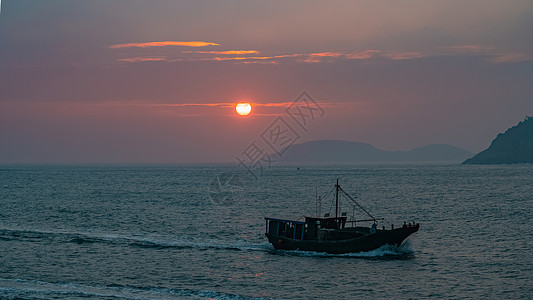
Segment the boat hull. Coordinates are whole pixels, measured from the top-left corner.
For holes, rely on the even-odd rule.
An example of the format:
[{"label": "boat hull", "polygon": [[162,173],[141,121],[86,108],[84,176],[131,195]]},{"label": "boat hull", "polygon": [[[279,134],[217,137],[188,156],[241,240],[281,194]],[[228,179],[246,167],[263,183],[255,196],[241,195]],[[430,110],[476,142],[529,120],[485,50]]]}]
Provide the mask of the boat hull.
[{"label": "boat hull", "polygon": [[288,238],[284,236],[277,236],[272,234],[266,233],[268,239],[275,249],[280,250],[295,250],[321,252],[336,254],[363,252],[374,250],[385,245],[399,246],[406,238],[419,229],[419,223],[414,226],[387,230],[379,230],[375,233],[362,236],[357,238],[341,240],[305,240]]}]

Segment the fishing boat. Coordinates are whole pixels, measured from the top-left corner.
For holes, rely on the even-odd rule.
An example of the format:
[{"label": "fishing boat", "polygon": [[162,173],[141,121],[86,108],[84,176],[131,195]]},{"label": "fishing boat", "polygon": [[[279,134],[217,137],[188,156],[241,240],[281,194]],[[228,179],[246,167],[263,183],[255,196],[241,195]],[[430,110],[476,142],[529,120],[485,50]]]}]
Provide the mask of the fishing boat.
[{"label": "fishing boat", "polygon": [[[265,218],[266,224],[266,237],[276,250],[293,250],[323,252],[334,254],[365,252],[379,248],[385,245],[400,246],[407,237],[419,230],[419,223],[405,223],[396,229],[392,223],[390,228],[378,228],[378,221],[383,221],[383,218],[375,218],[352,197],[341,188],[338,179],[335,188],[335,217],[329,217],[329,213],[321,217],[305,217],[305,221],[299,221],[271,218]],[[354,207],[359,209],[367,215],[368,219],[357,220],[353,218],[348,219],[345,212],[339,217],[339,194],[345,195]],[[368,227],[359,225],[367,222],[373,223]]]}]

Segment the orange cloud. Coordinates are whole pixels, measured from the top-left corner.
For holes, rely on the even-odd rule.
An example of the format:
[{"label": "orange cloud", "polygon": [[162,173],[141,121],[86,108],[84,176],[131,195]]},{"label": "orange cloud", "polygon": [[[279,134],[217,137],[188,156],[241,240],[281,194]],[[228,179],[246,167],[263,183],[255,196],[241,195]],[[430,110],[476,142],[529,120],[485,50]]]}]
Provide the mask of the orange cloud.
[{"label": "orange cloud", "polygon": [[338,57],[343,55],[343,53],[337,52],[322,52],[318,53],[311,53],[310,56],[327,57]]},{"label": "orange cloud", "polygon": [[301,56],[304,54],[288,54],[284,55],[279,55],[273,56],[276,58],[281,58],[294,57]]},{"label": "orange cloud", "polygon": [[271,59],[274,57],[270,56],[264,56],[262,57],[215,57],[212,59],[218,61],[237,60],[262,60]]},{"label": "orange cloud", "polygon": [[365,50],[367,51],[353,52],[337,52],[329,51],[325,52],[313,53],[309,54],[307,58],[303,62],[314,63],[321,62],[323,58],[329,58],[352,59],[369,59],[377,56],[382,52],[378,50]]},{"label": "orange cloud", "polygon": [[133,57],[131,58],[126,58],[118,59],[118,61],[134,63],[140,62],[155,61],[164,61],[167,59],[163,57]]},{"label": "orange cloud", "polygon": [[189,61],[231,61],[249,64],[255,63],[272,64],[279,64],[285,59],[295,58],[296,62],[314,63],[344,60],[364,60],[380,58],[394,60],[407,60],[440,55],[462,55],[466,54],[481,55],[488,58],[488,61],[495,63],[524,61],[532,59],[533,54],[515,53],[496,53],[490,50],[493,47],[489,47],[474,45],[461,45],[457,46],[442,47],[440,52],[432,53],[425,53],[417,51],[397,52],[388,52],[372,49],[361,51],[329,51],[309,53],[292,53],[266,56],[246,56],[249,54],[257,54],[261,52],[257,50],[247,50],[193,51],[180,51],[184,54],[207,54],[204,56],[198,57],[165,57],[157,56],[122,58],[117,61],[129,62],[164,61],[168,62]]},{"label": "orange cloud", "polygon": [[318,63],[322,61],[318,58],[314,57],[309,57],[305,59],[304,62],[309,63]]},{"label": "orange cloud", "polygon": [[151,47],[178,46],[195,47],[215,46],[219,46],[220,44],[208,42],[194,41],[185,42],[179,41],[163,41],[161,42],[155,42],[137,43],[133,43],[119,44],[111,45],[110,48],[114,49],[123,48],[138,47],[142,48]]},{"label": "orange cloud", "polygon": [[231,102],[227,103],[181,103],[177,104],[159,103],[154,104],[150,103],[142,103],[144,104],[135,103],[129,104],[132,105],[153,106],[175,107],[199,106],[216,107],[232,107],[236,104],[234,103]]},{"label": "orange cloud", "polygon": [[328,52],[324,52],[312,53],[307,55],[307,58],[304,59],[304,62],[309,63],[316,63],[320,62],[324,59],[329,58],[337,58],[343,56],[344,54],[340,52],[326,51]]},{"label": "orange cloud", "polygon": [[358,60],[369,59],[379,55],[382,52],[378,50],[364,50],[366,51],[354,52],[346,54],[346,58],[349,59],[356,59]]},{"label": "orange cloud", "polygon": [[[226,55],[237,55],[254,54],[258,54],[261,52],[254,50],[230,50],[226,51],[195,51],[195,53],[209,54]],[[187,51],[187,52],[191,53],[188,51]]]}]

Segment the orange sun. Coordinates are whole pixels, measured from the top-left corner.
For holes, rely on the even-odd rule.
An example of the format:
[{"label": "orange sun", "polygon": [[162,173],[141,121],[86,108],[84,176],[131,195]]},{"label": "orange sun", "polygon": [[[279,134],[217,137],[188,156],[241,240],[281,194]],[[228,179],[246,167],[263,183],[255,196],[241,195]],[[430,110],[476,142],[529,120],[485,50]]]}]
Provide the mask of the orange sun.
[{"label": "orange sun", "polygon": [[246,116],[250,114],[252,109],[252,108],[251,104],[246,102],[247,103],[237,103],[235,107],[236,112],[240,115],[242,116]]}]

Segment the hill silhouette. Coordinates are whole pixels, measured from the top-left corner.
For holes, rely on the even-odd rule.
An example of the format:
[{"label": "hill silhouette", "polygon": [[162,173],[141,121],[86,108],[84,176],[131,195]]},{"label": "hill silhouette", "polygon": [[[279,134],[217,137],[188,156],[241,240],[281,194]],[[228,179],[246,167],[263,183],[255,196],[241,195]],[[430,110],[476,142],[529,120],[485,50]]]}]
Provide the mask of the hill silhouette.
[{"label": "hill silhouette", "polygon": [[502,164],[525,163],[533,163],[533,118],[526,116],[525,120],[508,129],[505,133],[501,133],[492,141],[490,146],[487,149],[464,161],[463,164]]},{"label": "hill silhouette", "polygon": [[408,151],[388,151],[377,148],[369,144],[357,142],[338,140],[317,140],[291,146],[286,152],[281,160],[283,162],[372,162],[429,161],[461,162],[474,154],[463,149],[448,145],[438,144],[421,147]]}]

